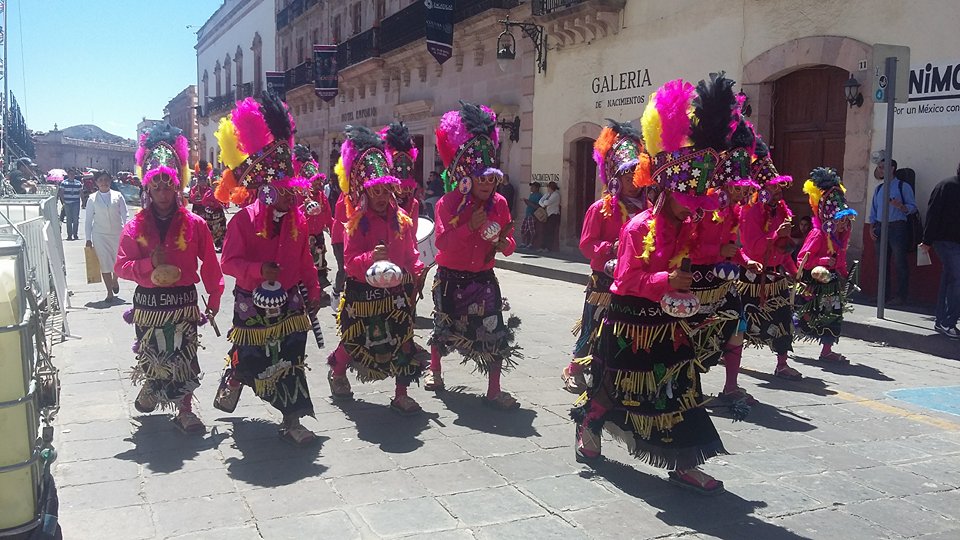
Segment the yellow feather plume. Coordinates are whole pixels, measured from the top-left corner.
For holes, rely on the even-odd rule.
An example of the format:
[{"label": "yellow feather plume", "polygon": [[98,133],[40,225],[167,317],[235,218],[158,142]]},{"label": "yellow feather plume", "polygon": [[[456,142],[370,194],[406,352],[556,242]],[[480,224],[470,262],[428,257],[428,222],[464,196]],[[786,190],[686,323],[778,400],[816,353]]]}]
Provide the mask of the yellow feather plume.
[{"label": "yellow feather plume", "polygon": [[226,116],[220,120],[218,128],[215,134],[219,144],[220,150],[220,161],[227,167],[231,169],[236,168],[249,156],[240,150],[235,127],[230,118]]},{"label": "yellow feather plume", "polygon": [[342,158],[339,158],[334,168],[334,171],[338,179],[338,183],[340,187],[341,192],[345,194],[349,192],[349,180],[347,176],[346,172],[344,168]]},{"label": "yellow feather plume", "polygon": [[647,153],[651,156],[653,156],[662,151],[661,133],[662,127],[660,115],[656,107],[654,96],[656,94],[651,94],[649,101],[640,119],[642,132]]},{"label": "yellow feather plume", "polygon": [[818,210],[818,206],[823,192],[817,187],[812,179],[809,179],[804,182],[803,188],[803,192],[808,194],[809,204],[814,214],[816,214]]}]

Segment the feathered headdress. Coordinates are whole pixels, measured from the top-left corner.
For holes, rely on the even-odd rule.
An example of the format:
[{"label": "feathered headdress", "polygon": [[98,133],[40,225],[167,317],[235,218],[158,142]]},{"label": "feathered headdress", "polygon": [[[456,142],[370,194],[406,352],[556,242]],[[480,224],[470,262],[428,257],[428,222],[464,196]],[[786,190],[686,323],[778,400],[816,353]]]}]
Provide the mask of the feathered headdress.
[{"label": "feathered headdress", "polygon": [[751,168],[751,172],[754,179],[761,187],[771,184],[780,184],[785,188],[790,186],[793,182],[792,177],[787,175],[781,175],[776,168],[770,155],[768,145],[757,135],[755,147],[754,158]]},{"label": "feathered headdress", "polygon": [[[751,191],[760,187],[753,178],[751,172],[751,166],[756,144],[756,135],[753,125],[742,115],[742,106],[746,98],[741,94],[736,97],[736,107],[729,128],[728,149],[720,153],[720,162],[715,173],[718,187],[737,188],[744,188]],[[727,206],[729,200],[728,189],[717,189],[721,206]]]},{"label": "feathered headdress", "polygon": [[665,83],[653,96],[640,119],[647,150],[652,156],[652,178],[663,190],[672,192],[675,198],[687,207],[714,210],[720,205],[717,190],[722,180],[715,174],[722,153],[729,148],[730,126],[738,105],[732,90],[733,82],[722,73],[710,73],[710,81],[701,80],[696,87],[680,79]]},{"label": "feathered headdress", "polygon": [[[593,156],[598,168],[600,179],[604,186],[603,204],[602,213],[606,216],[611,216],[614,207],[619,207],[619,197],[622,187],[618,176],[632,171],[632,180],[639,188],[649,184],[649,157],[645,152],[639,131],[630,124],[608,119],[609,124],[601,132],[594,144]],[[620,208],[625,213],[627,209]]]},{"label": "feathered headdress", "polygon": [[[365,191],[375,185],[387,185],[396,188],[400,187],[400,182],[392,173],[390,155],[384,152],[384,143],[378,134],[366,127],[348,125],[345,130],[345,139],[341,147],[341,156],[335,168],[341,190],[345,194],[347,219],[346,230],[351,235],[366,212],[367,203]],[[398,223],[410,225],[411,219],[398,207]]]},{"label": "feathered headdress", "polygon": [[818,167],[811,172],[810,177],[804,184],[803,191],[807,194],[813,217],[814,226],[820,228],[829,235],[834,235],[838,222],[845,217],[856,217],[857,212],[848,206],[845,197],[845,189],[836,171],[831,168]]},{"label": "feathered headdress", "polygon": [[503,174],[496,166],[496,151],[499,145],[499,135],[494,111],[483,105],[478,105],[461,101],[460,109],[447,112],[443,115],[435,132],[437,140],[436,145],[445,169],[442,174],[447,192],[457,188],[464,194],[469,193],[472,183],[472,177],[494,174],[502,178]]},{"label": "feathered headdress", "polygon": [[258,98],[249,97],[239,102],[228,117],[222,119],[215,135],[219,141],[221,162],[228,168],[224,173],[216,191],[217,198],[225,203],[232,201],[239,205],[250,204],[256,196],[268,205],[277,199],[277,190],[288,189],[308,189],[310,184],[304,179],[294,175],[291,159],[295,124],[287,106],[274,94],[265,92]]},{"label": "feathered headdress", "polygon": [[297,143],[294,147],[292,161],[294,176],[304,179],[312,188],[317,188],[317,183],[321,183],[326,180],[326,176],[320,172],[319,165],[314,158],[309,148]]},{"label": "feathered headdress", "polygon": [[393,176],[399,179],[401,192],[409,193],[417,188],[417,181],[414,177],[414,167],[419,153],[409,130],[403,122],[393,122],[383,128],[379,133],[384,142],[385,151],[391,160]]},{"label": "feathered headdress", "polygon": [[153,179],[159,175],[167,175],[175,187],[181,187],[185,180],[189,179],[189,142],[182,134],[182,130],[167,123],[161,123],[153,126],[149,131],[142,133],[139,139],[139,146],[135,156],[139,175],[142,179],[142,186],[147,189]]}]

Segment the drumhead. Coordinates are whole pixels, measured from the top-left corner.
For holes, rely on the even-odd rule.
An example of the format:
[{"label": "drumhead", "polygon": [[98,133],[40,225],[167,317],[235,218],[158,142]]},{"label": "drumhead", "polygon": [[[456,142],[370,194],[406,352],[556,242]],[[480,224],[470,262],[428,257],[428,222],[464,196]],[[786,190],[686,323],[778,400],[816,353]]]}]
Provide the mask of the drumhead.
[{"label": "drumhead", "polygon": [[434,231],[434,222],[428,218],[422,217],[418,217],[416,236],[418,243],[432,236]]}]

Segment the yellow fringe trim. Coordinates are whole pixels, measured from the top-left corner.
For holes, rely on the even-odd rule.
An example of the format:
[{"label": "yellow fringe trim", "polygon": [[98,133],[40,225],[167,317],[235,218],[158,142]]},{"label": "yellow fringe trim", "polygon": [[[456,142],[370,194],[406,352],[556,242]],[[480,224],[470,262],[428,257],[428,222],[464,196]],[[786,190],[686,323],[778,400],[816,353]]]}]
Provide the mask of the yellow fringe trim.
[{"label": "yellow fringe trim", "polygon": [[582,328],[582,318],[577,320],[571,328],[571,333],[574,335],[579,335],[580,332]]},{"label": "yellow fringe trim", "polygon": [[651,348],[653,344],[664,340],[668,335],[671,339],[675,332],[677,325],[682,323],[676,322],[655,326],[644,326],[630,323],[618,322],[614,322],[612,330],[616,336],[627,338],[632,341],[636,348],[645,350]]},{"label": "yellow fringe trim", "polygon": [[201,313],[198,306],[194,305],[190,305],[171,311],[157,311],[138,308],[135,308],[133,314],[133,323],[138,326],[145,327],[160,327],[169,323],[188,322],[194,322],[199,321],[201,317]]},{"label": "yellow fringe trim", "polygon": [[701,305],[711,305],[720,302],[725,298],[733,284],[734,283],[728,281],[715,288],[708,289],[694,290],[690,290],[698,299]]},{"label": "yellow fringe trim", "polygon": [[608,292],[602,292],[592,291],[587,297],[586,302],[591,305],[603,307],[607,307],[610,305],[612,298],[612,293]]},{"label": "yellow fringe trim", "polygon": [[755,298],[760,297],[762,292],[766,289],[766,296],[768,303],[774,297],[789,289],[789,280],[785,279],[780,279],[772,283],[768,281],[762,285],[758,283],[746,283],[742,281],[737,282],[738,289],[741,294]]},{"label": "yellow fringe trim", "polygon": [[297,314],[289,317],[277,324],[264,328],[247,328],[234,326],[227,335],[228,341],[237,345],[263,345],[269,342],[297,332],[305,332],[311,330],[312,326],[308,317],[304,314]]}]

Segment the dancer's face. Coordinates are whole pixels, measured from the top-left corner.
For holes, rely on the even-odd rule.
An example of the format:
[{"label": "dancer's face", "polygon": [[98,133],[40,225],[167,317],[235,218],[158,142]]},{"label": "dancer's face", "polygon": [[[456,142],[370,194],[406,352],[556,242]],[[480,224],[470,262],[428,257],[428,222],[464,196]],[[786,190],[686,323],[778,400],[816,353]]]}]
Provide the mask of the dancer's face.
[{"label": "dancer's face", "polygon": [[150,186],[151,203],[155,206],[156,210],[162,214],[169,212],[175,206],[177,193],[168,175],[159,175],[151,181]]},{"label": "dancer's face", "polygon": [[667,211],[678,221],[682,222],[693,215],[693,211],[689,208],[677,201],[673,196],[668,194],[667,205]]},{"label": "dancer's face", "polygon": [[380,184],[372,186],[367,190],[367,194],[371,210],[375,213],[383,215],[386,214],[390,206],[391,199],[393,195],[392,191],[388,186]]},{"label": "dancer's face", "polygon": [[618,178],[620,182],[623,195],[630,198],[636,198],[640,192],[640,188],[636,187],[633,181],[633,170],[631,170],[622,174]]},{"label": "dancer's face", "polygon": [[496,190],[497,185],[500,179],[499,175],[485,175],[473,178],[471,192],[472,196],[482,201],[486,201]]},{"label": "dancer's face", "polygon": [[297,202],[297,195],[293,190],[287,189],[280,189],[278,198],[277,199],[273,206],[277,211],[284,212],[289,211]]}]

